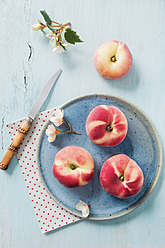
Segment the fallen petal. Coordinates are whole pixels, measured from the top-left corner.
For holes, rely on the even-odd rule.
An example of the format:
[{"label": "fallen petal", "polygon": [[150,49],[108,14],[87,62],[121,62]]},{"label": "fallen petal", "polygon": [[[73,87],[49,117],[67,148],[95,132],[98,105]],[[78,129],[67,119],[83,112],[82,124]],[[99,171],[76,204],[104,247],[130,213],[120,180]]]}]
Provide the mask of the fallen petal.
[{"label": "fallen petal", "polygon": [[82,210],[82,216],[86,218],[87,216],[88,218],[89,213],[89,209],[88,205],[86,206],[84,206]]},{"label": "fallen petal", "polygon": [[87,216],[88,218],[89,213],[89,209],[88,205],[84,202],[80,200],[78,204],[76,205],[76,209],[82,212],[82,216],[86,218]]}]

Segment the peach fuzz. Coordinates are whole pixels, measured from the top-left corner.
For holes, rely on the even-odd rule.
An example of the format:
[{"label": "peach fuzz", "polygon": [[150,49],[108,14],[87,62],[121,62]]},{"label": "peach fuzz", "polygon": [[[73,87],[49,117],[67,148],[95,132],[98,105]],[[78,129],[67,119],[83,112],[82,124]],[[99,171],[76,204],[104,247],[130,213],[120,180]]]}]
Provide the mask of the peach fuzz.
[{"label": "peach fuzz", "polygon": [[101,76],[105,78],[116,79],[120,78],[124,76],[128,73],[131,68],[132,64],[132,57],[131,53],[126,44],[123,43],[115,40],[111,40],[101,45],[96,51],[94,57],[94,64],[96,69]]},{"label": "peach fuzz", "polygon": [[134,160],[131,159],[127,156],[123,154],[119,154],[111,157],[103,164],[100,175],[100,182],[105,191],[114,196],[115,196],[119,198],[127,198],[135,195],[139,192],[142,187],[144,179],[142,170],[141,169]]},{"label": "peach fuzz", "polygon": [[94,162],[92,157],[89,153],[88,151],[83,148],[75,146],[67,146],[59,151],[56,155],[55,158],[52,170],[53,170],[53,174],[56,179],[64,186],[68,188],[74,188],[83,186],[89,183],[93,177],[94,175]]},{"label": "peach fuzz", "polygon": [[86,123],[86,131],[88,136],[92,142],[98,145],[103,146],[115,146],[121,143],[125,138],[127,133],[128,127],[127,120],[125,116],[122,111],[121,111],[117,108],[113,106],[104,105],[100,105],[96,107],[89,113]]}]

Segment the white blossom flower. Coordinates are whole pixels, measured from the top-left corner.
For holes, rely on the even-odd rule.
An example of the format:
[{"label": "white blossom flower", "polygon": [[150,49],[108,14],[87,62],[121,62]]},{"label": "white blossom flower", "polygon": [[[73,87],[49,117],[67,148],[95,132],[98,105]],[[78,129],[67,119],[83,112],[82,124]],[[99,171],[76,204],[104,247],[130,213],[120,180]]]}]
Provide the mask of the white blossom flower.
[{"label": "white blossom flower", "polygon": [[56,137],[57,132],[56,134],[56,128],[52,125],[48,125],[48,128],[46,130],[46,132],[45,132],[48,137],[48,141],[51,142],[55,141]]},{"label": "white blossom flower", "polygon": [[58,127],[59,126],[62,124],[63,124],[63,122],[64,110],[62,110],[58,108],[54,111],[54,114],[53,115],[50,119],[50,121],[54,123],[54,125]]},{"label": "white blossom flower", "polygon": [[52,34],[46,34],[45,37],[50,38],[50,44],[52,47],[56,47],[57,46],[57,42],[58,38],[55,34],[51,33]]},{"label": "white blossom flower", "polygon": [[65,52],[65,50],[61,45],[57,45],[59,46],[54,47],[53,52],[61,53]]},{"label": "white blossom flower", "polygon": [[42,25],[40,24],[33,24],[32,27],[33,30],[36,31],[40,30],[42,27]]},{"label": "white blossom flower", "polygon": [[57,35],[53,33],[49,34],[44,35],[48,38],[50,38],[50,44],[53,48],[53,52],[62,53],[65,51],[65,47],[68,47],[69,45],[63,42],[59,44],[59,39],[58,35]]},{"label": "white blossom flower", "polygon": [[76,205],[76,209],[82,212],[82,216],[86,218],[87,216],[88,218],[89,213],[89,209],[88,205],[84,202],[80,200],[78,204]]}]

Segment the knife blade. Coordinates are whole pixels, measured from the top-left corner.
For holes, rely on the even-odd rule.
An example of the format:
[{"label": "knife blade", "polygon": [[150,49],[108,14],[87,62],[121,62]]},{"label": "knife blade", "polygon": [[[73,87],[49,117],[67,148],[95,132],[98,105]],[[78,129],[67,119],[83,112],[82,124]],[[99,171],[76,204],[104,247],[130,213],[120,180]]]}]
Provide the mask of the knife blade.
[{"label": "knife blade", "polygon": [[49,80],[40,93],[37,98],[28,116],[30,118],[34,120],[34,119],[36,115],[39,111],[41,107],[45,101],[50,91],[56,80],[59,76],[61,74],[62,70],[60,70],[56,72]]},{"label": "knife blade", "polygon": [[60,69],[51,77],[42,90],[38,96],[29,113],[27,117],[19,128],[17,133],[11,145],[9,146],[7,151],[4,157],[0,163],[0,169],[5,170],[9,167],[8,166],[10,163],[15,154],[17,153],[19,145],[20,145],[24,138],[27,134],[35,118],[41,107],[45,101],[49,94],[54,84],[62,72],[62,70]]}]

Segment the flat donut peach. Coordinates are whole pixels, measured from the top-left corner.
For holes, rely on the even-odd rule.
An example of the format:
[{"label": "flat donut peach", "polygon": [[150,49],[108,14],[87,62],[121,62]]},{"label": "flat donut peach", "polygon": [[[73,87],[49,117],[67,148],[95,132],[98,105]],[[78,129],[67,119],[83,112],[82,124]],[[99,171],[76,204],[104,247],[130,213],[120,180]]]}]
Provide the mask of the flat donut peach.
[{"label": "flat donut peach", "polygon": [[83,186],[89,183],[93,177],[94,173],[94,162],[92,157],[89,153],[88,151],[83,148],[75,146],[67,146],[59,151],[56,155],[55,158],[52,170],[53,170],[53,174],[56,179],[64,186],[68,188],[74,188]]},{"label": "flat donut peach", "polygon": [[135,195],[141,190],[143,183],[144,179],[142,170],[141,169],[135,161],[131,159],[127,156],[123,154],[119,154],[111,157],[103,164],[100,175],[100,182],[105,191],[112,195],[117,197],[120,198],[127,198]]},{"label": "flat donut peach", "polygon": [[99,47],[96,51],[94,57],[94,64],[97,71],[101,76],[105,78],[116,79],[120,78],[124,76],[128,73],[131,68],[132,64],[132,56],[130,51],[127,46],[127,45],[122,42],[114,40],[113,40],[106,42]]},{"label": "flat donut peach", "polygon": [[98,145],[103,146],[115,146],[121,143],[125,138],[127,133],[128,127],[127,119],[126,118],[122,111],[121,111],[117,108],[113,106],[104,105],[100,105],[96,107],[89,113],[86,123],[86,131],[88,136],[92,142]]}]

